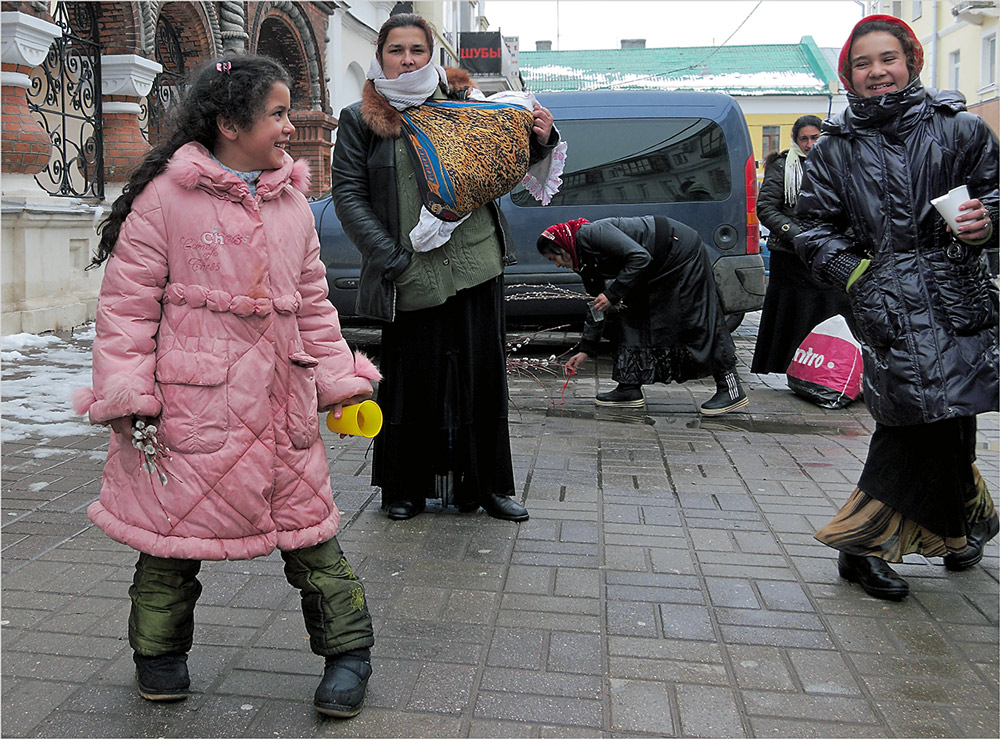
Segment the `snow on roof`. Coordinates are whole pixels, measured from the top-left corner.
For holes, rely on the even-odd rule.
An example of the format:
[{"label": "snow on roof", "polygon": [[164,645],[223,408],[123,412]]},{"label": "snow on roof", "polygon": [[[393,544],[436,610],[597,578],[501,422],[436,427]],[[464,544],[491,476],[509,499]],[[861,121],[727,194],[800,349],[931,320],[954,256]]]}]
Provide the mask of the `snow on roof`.
[{"label": "snow on roof", "polygon": [[766,44],[730,47],[676,47],[581,51],[520,51],[520,71],[527,89],[533,92],[608,89],[634,89],[722,91],[735,96],[786,95],[827,95],[836,77],[829,62],[829,53],[817,47],[810,37],[804,37],[799,44]]},{"label": "snow on roof", "polygon": [[631,73],[617,73],[609,74],[555,65],[548,65],[535,68],[522,68],[521,72],[528,88],[534,91],[545,89],[569,89],[562,87],[541,87],[531,83],[544,82],[554,86],[562,80],[573,84],[573,89],[587,90],[608,89],[633,89],[725,91],[735,95],[802,94],[806,92],[816,94],[826,94],[826,87],[815,75],[799,72],[783,72],[731,73],[669,77]]}]

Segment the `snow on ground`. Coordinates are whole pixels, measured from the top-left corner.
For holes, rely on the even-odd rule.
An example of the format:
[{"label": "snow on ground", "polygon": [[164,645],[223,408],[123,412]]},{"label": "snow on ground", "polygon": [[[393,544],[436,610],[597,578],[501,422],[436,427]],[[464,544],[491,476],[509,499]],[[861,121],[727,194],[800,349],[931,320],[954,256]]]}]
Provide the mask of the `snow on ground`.
[{"label": "snow on ground", "polygon": [[51,335],[16,334],[0,337],[0,361],[2,368],[0,437],[4,443],[38,436],[38,426],[44,425],[44,436],[60,437],[93,433],[93,429],[85,417],[77,415],[72,408],[71,393],[77,387],[91,387],[91,345],[95,329],[91,326],[74,334],[70,340]]}]

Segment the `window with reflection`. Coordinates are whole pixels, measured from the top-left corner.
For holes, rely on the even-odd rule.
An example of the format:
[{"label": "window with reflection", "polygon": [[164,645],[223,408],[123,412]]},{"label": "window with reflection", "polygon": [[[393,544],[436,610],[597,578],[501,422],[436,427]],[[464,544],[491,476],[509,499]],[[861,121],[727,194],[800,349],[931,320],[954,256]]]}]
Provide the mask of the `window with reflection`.
[{"label": "window with reflection", "polygon": [[[626,203],[650,203],[727,200],[732,188],[727,146],[722,128],[714,121],[700,118],[658,118],[654,119],[629,119],[627,124],[620,119],[559,120],[557,124],[563,139],[570,145],[561,190],[552,199],[551,206],[612,205]],[[514,204],[523,207],[535,207],[541,205],[520,185],[511,195]]]}]

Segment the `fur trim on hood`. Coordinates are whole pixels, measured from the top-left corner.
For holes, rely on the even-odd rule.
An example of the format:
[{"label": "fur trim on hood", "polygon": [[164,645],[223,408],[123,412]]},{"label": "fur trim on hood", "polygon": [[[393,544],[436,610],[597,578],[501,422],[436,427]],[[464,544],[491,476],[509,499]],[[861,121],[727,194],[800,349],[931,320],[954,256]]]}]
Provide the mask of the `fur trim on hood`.
[{"label": "fur trim on hood", "polygon": [[[195,142],[189,142],[178,149],[170,160],[167,171],[176,183],[186,190],[194,190],[200,186],[217,193],[247,189],[245,183],[230,172],[222,168],[205,147]],[[274,170],[265,170],[257,181],[258,191],[264,199],[279,192],[286,183],[303,193],[308,193],[312,176],[308,160],[302,159],[293,161],[290,155],[285,151],[282,166]]]},{"label": "fur trim on hood", "polygon": [[304,194],[308,194],[311,186],[312,174],[309,161],[305,159],[299,159],[294,161],[290,177],[290,182],[293,187]]},{"label": "fur trim on hood", "polygon": [[[366,80],[362,91],[361,114],[363,120],[380,139],[398,138],[402,131],[402,119],[399,113],[375,88],[372,80]],[[446,92],[450,98],[465,99],[468,95],[469,89],[478,87],[467,72],[461,68],[445,67],[449,88]]]}]

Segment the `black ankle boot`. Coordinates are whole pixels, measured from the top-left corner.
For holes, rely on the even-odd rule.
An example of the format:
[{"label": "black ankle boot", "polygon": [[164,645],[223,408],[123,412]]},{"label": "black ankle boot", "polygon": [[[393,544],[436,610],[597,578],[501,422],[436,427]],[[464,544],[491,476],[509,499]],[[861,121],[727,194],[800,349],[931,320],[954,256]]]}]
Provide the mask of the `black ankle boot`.
[{"label": "black ankle boot", "polygon": [[133,657],[136,667],[136,677],[139,695],[148,700],[162,702],[185,700],[189,696],[190,680],[186,662],[188,654],[170,654],[151,657],[146,657],[134,653]]},{"label": "black ankle boot", "polygon": [[595,398],[595,404],[601,406],[634,407],[643,407],[644,401],[641,389],[641,385],[633,385],[621,383],[614,390],[604,393],[598,394]]},{"label": "black ankle boot", "polygon": [[326,657],[324,675],[314,695],[314,707],[322,714],[339,718],[349,718],[361,713],[365,697],[367,684],[372,672],[370,661],[370,649],[364,648]]},{"label": "black ankle boot", "polygon": [[747,405],[749,400],[742,387],[738,374],[734,372],[728,372],[723,377],[716,380],[717,392],[712,398],[701,405],[701,414],[706,415],[719,415],[739,409]]}]

